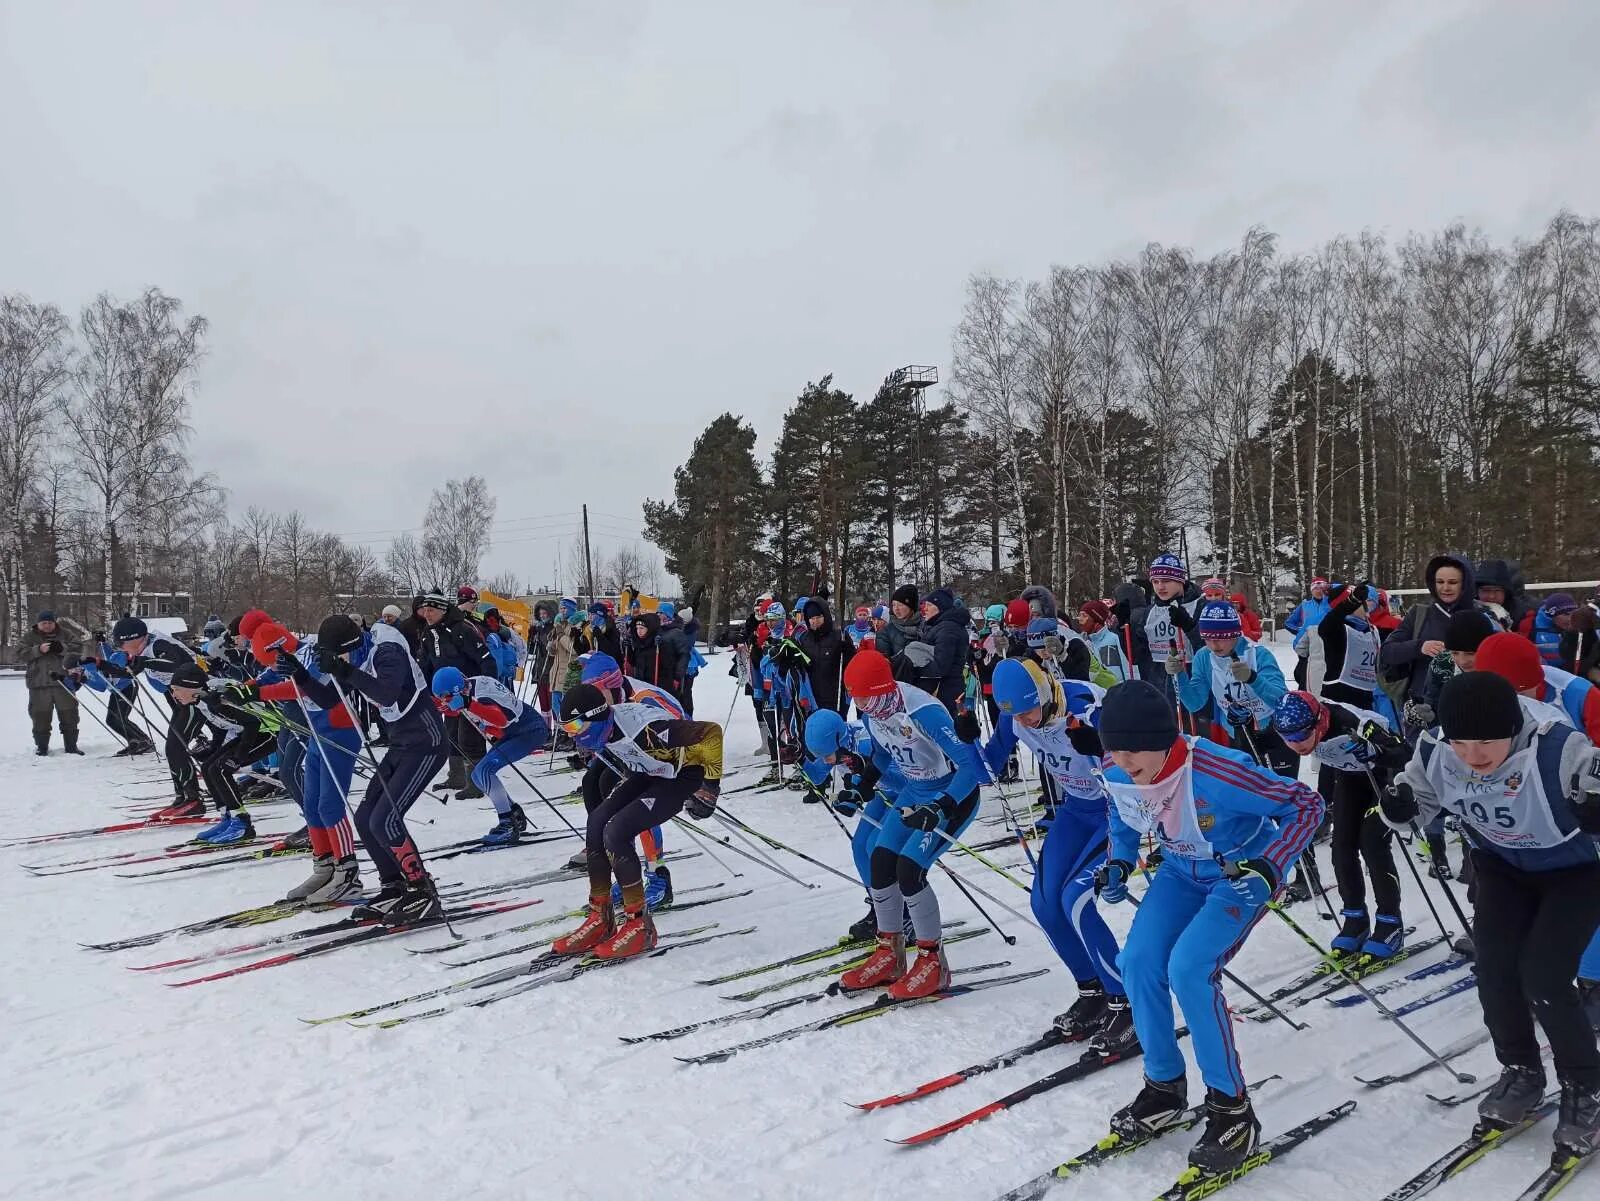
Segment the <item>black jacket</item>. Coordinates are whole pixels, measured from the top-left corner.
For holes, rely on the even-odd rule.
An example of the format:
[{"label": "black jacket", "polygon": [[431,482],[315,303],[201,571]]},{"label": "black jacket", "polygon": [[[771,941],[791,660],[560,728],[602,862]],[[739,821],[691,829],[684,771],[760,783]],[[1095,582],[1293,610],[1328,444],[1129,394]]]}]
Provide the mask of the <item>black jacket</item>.
[{"label": "black jacket", "polygon": [[[964,694],[964,674],[970,647],[968,632],[970,624],[970,611],[964,606],[952,600],[941,608],[932,620],[924,623],[921,639],[933,648],[932,661],[924,671],[921,687],[935,695],[953,712]],[[940,595],[937,590],[926,599],[933,600]]]},{"label": "black jacket", "polygon": [[[853,648],[837,627],[826,601],[814,598],[807,601],[802,614],[806,623],[793,639],[810,660],[805,669],[818,707],[844,713],[846,700],[842,688],[842,671],[845,663],[853,652]],[[820,616],[823,620],[820,627],[814,631],[810,626],[811,616]]]},{"label": "black jacket", "polygon": [[[682,640],[681,635],[675,639],[662,632],[659,614],[646,612],[630,618],[629,625],[634,631],[627,663],[627,674],[637,679],[662,687],[675,694],[681,693],[684,667],[686,660],[681,650]],[[643,627],[644,633],[640,634],[638,627]]]},{"label": "black jacket", "polygon": [[425,627],[417,658],[426,678],[430,681],[437,670],[445,666],[455,666],[467,677],[482,675],[498,677],[497,665],[481,632],[459,609],[451,608],[437,624]]},{"label": "black jacket", "polygon": [[1505,594],[1504,606],[1509,618],[1510,626],[1514,629],[1526,615],[1537,607],[1525,594],[1525,586],[1520,566],[1515,562],[1502,559],[1490,559],[1477,563],[1473,573],[1475,580],[1474,590],[1487,585],[1501,588]]},{"label": "black jacket", "polygon": [[[1427,564],[1425,582],[1431,597],[1427,604],[1419,603],[1407,612],[1401,623],[1382,645],[1379,656],[1380,670],[1383,677],[1394,680],[1407,680],[1405,699],[1423,700],[1428,694],[1428,677],[1430,658],[1422,653],[1422,644],[1431,640],[1443,640],[1450,619],[1456,612],[1479,607],[1475,598],[1476,582],[1471,563],[1464,556],[1445,554],[1436,557]],[[1463,574],[1463,589],[1456,601],[1447,606],[1438,600],[1435,585],[1436,572],[1443,566],[1455,566]]]}]

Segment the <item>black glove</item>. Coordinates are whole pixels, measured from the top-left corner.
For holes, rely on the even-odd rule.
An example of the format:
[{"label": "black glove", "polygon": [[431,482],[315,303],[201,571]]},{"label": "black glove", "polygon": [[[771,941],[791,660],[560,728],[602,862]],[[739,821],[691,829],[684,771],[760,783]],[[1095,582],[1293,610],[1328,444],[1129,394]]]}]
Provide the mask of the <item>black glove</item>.
[{"label": "black glove", "polygon": [[1074,750],[1080,754],[1098,759],[1104,755],[1102,743],[1097,731],[1092,725],[1081,722],[1068,727],[1067,737]]},{"label": "black glove", "polygon": [[103,643],[105,640],[105,633],[101,630],[95,630],[91,632],[91,640],[97,643]]},{"label": "black glove", "polygon": [[55,640],[52,639],[43,641],[39,645],[39,655],[49,655],[58,653],[61,648],[61,644]]},{"label": "black glove", "polygon": [[931,832],[953,811],[954,803],[948,796],[942,795],[929,801],[924,802],[911,809],[901,811],[902,820],[909,828],[922,832]]},{"label": "black glove", "polygon": [[1131,603],[1126,599],[1122,599],[1115,602],[1113,609],[1117,624],[1125,626],[1131,622]]},{"label": "black glove", "polygon": [[296,683],[302,686],[313,678],[308,670],[299,658],[280,647],[276,652],[275,661],[275,668],[285,677],[293,679]]},{"label": "black glove", "polygon": [[691,794],[686,803],[685,807],[690,816],[696,820],[706,820],[714,814],[718,798],[717,786],[709,781]]},{"label": "black glove", "polygon": [[852,816],[859,812],[866,802],[859,789],[852,787],[840,789],[833,801],[834,812],[842,816]]},{"label": "black glove", "polygon": [[1096,868],[1093,874],[1094,889],[1097,896],[1109,903],[1119,903],[1127,899],[1128,895],[1127,883],[1134,869],[1131,863],[1118,859],[1109,859]]},{"label": "black glove", "polygon": [[1224,876],[1241,900],[1257,906],[1265,904],[1278,891],[1279,879],[1277,870],[1266,858],[1254,858],[1229,862],[1218,855],[1217,860],[1223,871]]},{"label": "black glove", "polygon": [[1366,603],[1373,591],[1369,581],[1362,580],[1351,589],[1351,594],[1358,605]]},{"label": "black glove", "polygon": [[981,735],[981,730],[976,714],[968,709],[958,713],[954,720],[954,726],[957,736],[962,742],[970,744],[977,742]]},{"label": "black glove", "polygon": [[1383,791],[1380,797],[1380,807],[1385,818],[1396,825],[1405,825],[1415,820],[1420,812],[1412,787],[1404,781],[1396,781]]},{"label": "black glove", "polygon": [[50,679],[57,682],[64,682],[67,676],[63,673],[58,671],[52,671],[48,674]]},{"label": "black glove", "polygon": [[150,657],[141,655],[130,658],[128,662],[128,668],[130,672],[138,672],[147,669],[153,661]]},{"label": "black glove", "polygon": [[1169,616],[1176,627],[1187,632],[1195,628],[1195,619],[1185,606],[1176,602],[1168,605]]},{"label": "black glove", "polygon": [[1401,771],[1413,755],[1412,748],[1402,737],[1369,718],[1359,728],[1357,736],[1372,747],[1376,763],[1380,766],[1392,771]]}]

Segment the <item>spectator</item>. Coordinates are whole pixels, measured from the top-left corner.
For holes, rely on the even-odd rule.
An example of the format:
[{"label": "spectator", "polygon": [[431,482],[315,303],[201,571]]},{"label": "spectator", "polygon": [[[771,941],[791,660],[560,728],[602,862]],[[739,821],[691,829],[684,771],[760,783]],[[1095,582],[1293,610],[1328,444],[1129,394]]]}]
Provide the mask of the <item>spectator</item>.
[{"label": "spectator", "polygon": [[631,635],[625,669],[629,676],[657,686],[676,696],[681,695],[684,658],[681,652],[681,637],[672,640],[663,631],[659,612],[639,612],[630,618]]},{"label": "spectator", "polygon": [[1298,686],[1303,690],[1306,686],[1307,658],[1309,653],[1305,637],[1327,616],[1330,606],[1327,596],[1328,581],[1322,577],[1316,577],[1310,583],[1310,594],[1285,619],[1284,626],[1291,633],[1297,658],[1294,674]]},{"label": "spectator", "polygon": [[1475,595],[1479,603],[1491,609],[1506,629],[1516,629],[1535,607],[1526,595],[1521,570],[1517,563],[1502,559],[1490,559],[1478,563],[1475,568]]},{"label": "spectator", "polygon": [[31,717],[37,756],[47,756],[53,713],[60,728],[64,749],[68,754],[82,754],[78,747],[79,721],[78,701],[61,682],[68,666],[65,647],[53,611],[44,610],[39,613],[37,622],[21,641],[20,658],[25,667],[25,681],[28,693],[28,710]]},{"label": "spectator", "polygon": [[1234,606],[1239,615],[1244,636],[1251,641],[1260,642],[1263,632],[1263,625],[1261,615],[1249,607],[1247,598],[1243,592],[1235,592],[1228,598]]},{"label": "spectator", "polygon": [[918,613],[919,605],[918,594],[914,586],[904,585],[895,590],[891,598],[886,619],[877,633],[876,648],[893,662],[908,646],[921,640],[921,624]]},{"label": "spectator", "polygon": [[396,605],[390,604],[383,607],[380,618],[382,624],[398,627],[402,619],[402,610]]},{"label": "spectator", "polygon": [[1392,632],[1381,648],[1379,660],[1381,675],[1404,684],[1403,699],[1409,702],[1423,701],[1429,691],[1429,668],[1434,657],[1446,651],[1444,637],[1450,620],[1456,613],[1476,608],[1475,583],[1471,565],[1462,555],[1442,554],[1429,561],[1424,574],[1424,582],[1431,598],[1430,603],[1419,603],[1411,608],[1399,627]]},{"label": "spectator", "polygon": [[1545,666],[1562,668],[1576,661],[1579,635],[1572,622],[1579,606],[1569,593],[1559,592],[1548,597],[1535,609],[1528,611],[1514,628],[1516,632],[1534,643]]},{"label": "spectator", "polygon": [[846,700],[842,685],[843,666],[853,652],[853,647],[836,626],[830,608],[825,600],[814,597],[807,600],[804,611],[804,627],[794,639],[809,661],[805,669],[818,707],[841,713],[846,711]]},{"label": "spectator", "polygon": [[924,598],[921,605],[923,623],[921,639],[933,648],[932,661],[925,670],[920,685],[939,699],[953,716],[958,712],[964,693],[964,679],[969,650],[968,628],[970,621],[969,610],[957,601],[950,589],[938,588]]}]

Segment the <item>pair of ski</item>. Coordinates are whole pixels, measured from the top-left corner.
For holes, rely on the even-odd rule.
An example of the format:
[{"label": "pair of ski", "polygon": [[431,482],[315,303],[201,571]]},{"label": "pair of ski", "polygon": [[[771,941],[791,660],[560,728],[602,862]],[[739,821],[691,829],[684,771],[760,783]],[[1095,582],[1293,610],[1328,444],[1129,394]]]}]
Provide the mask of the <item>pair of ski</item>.
[{"label": "pair of ski", "polygon": [[677,1057],[682,1064],[701,1065],[724,1062],[740,1053],[773,1045],[810,1033],[841,1028],[876,1018],[888,1012],[947,1000],[1036,978],[1047,973],[1048,969],[1043,968],[953,985],[923,997],[896,1000],[886,993],[862,1006],[731,1046],[696,1055]]},{"label": "pair of ski", "polygon": [[[1559,1091],[1548,1094],[1534,1110],[1521,1121],[1507,1128],[1476,1126],[1472,1133],[1404,1183],[1385,1195],[1382,1201],[1415,1201],[1454,1179],[1504,1144],[1530,1129],[1559,1108]],[[1517,1201],[1551,1201],[1595,1156],[1574,1155],[1559,1147],[1553,1154],[1551,1161],[1518,1196]]]},{"label": "pair of ski", "polygon": [[216,818],[212,813],[199,816],[156,820],[152,818],[105,825],[44,835],[31,836],[10,840],[0,845],[0,849],[40,845],[55,842],[76,840],[107,835],[170,827],[214,824]]},{"label": "pair of ski", "polygon": [[[1292,998],[1322,981],[1325,987],[1292,1001],[1286,1008],[1296,1008],[1327,997],[1352,985],[1352,980],[1361,980],[1389,969],[1442,942],[1443,935],[1436,935],[1419,942],[1408,944],[1392,956],[1382,958],[1365,954],[1339,959],[1331,956],[1325,957],[1293,979],[1266,994],[1265,1001],[1275,1004]],[[1273,1021],[1274,1013],[1265,1005],[1258,1001],[1236,1011],[1239,1016],[1262,1022]]]},{"label": "pair of ski", "polygon": [[[1374,995],[1381,995],[1407,986],[1412,983],[1461,969],[1471,967],[1471,958],[1461,955],[1453,954],[1447,958],[1408,973],[1399,979],[1386,981],[1370,986],[1367,991]],[[1361,992],[1354,995],[1331,997],[1326,1000],[1329,1005],[1340,1008],[1353,1007],[1369,1003],[1369,997]]]}]

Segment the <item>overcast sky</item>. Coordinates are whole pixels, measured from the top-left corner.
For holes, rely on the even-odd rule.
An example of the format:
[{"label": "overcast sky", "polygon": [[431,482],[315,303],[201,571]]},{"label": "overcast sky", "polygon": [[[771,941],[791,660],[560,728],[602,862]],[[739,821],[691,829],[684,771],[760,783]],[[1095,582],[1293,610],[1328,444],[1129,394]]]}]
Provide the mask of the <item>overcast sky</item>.
[{"label": "overcast sky", "polygon": [[769,445],[784,408],[805,383],[832,371],[839,386],[867,398],[887,371],[912,361],[945,365],[967,275],[977,270],[1036,277],[1052,263],[1099,261],[1159,240],[1214,252],[1262,222],[1292,251],[1366,226],[1397,235],[1463,218],[1502,238],[1535,232],[1561,206],[1600,212],[1599,2],[1273,3],[734,2],[152,3],[0,0],[0,287],[76,310],[101,289],[124,297],[156,284],[212,323],[195,405],[195,458],[228,486],[234,507],[299,508],[315,525],[374,543],[419,521],[430,489],[449,476],[482,473],[499,499],[499,527],[486,566],[544,582],[587,500],[601,548],[638,535],[642,499],[670,495],[673,471],[706,421],[726,409],[748,417]]}]

